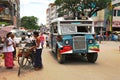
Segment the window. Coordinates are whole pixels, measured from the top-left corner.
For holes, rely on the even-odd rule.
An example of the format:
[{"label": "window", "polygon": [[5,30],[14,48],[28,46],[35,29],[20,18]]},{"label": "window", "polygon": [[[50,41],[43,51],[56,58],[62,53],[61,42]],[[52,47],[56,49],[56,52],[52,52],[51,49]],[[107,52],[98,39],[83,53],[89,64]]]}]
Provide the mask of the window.
[{"label": "window", "polygon": [[52,33],[58,33],[57,28],[58,30],[57,25],[57,23],[54,23],[49,26],[51,26],[50,29]]},{"label": "window", "polygon": [[59,32],[57,30],[57,26],[55,26],[53,27],[54,33],[55,33]]},{"label": "window", "polygon": [[76,27],[76,26],[69,25],[65,26],[66,25],[62,26],[61,25],[61,30],[63,34],[66,33],[76,33],[77,32]]},{"label": "window", "polygon": [[61,26],[61,30],[63,34],[71,34],[79,32],[88,33],[90,33],[92,28],[91,26],[75,26],[71,25],[67,26],[63,25],[65,26]]},{"label": "window", "polygon": [[116,10],[113,11],[113,16],[116,16]]},{"label": "window", "polygon": [[117,16],[120,16],[120,10],[117,11]]},{"label": "window", "polygon": [[113,16],[120,16],[120,10],[114,10],[113,12]]},{"label": "window", "polygon": [[91,32],[91,28],[93,27],[90,26],[77,26],[77,32],[88,32],[86,33]]}]

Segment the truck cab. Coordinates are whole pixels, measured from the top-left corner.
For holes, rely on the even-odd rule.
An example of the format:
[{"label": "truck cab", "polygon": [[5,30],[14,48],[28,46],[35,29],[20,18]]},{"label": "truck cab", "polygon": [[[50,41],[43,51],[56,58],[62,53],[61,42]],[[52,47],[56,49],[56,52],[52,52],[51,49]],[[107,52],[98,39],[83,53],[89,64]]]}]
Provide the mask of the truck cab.
[{"label": "truck cab", "polygon": [[65,20],[62,18],[58,18],[60,19],[56,19],[52,21],[50,28],[50,35],[51,33],[50,39],[50,43],[52,51],[56,54],[57,59],[59,63],[64,63],[65,61],[66,56],[72,54],[80,54],[85,57],[87,57],[87,60],[92,63],[93,63],[97,60],[99,49],[99,45],[96,40],[95,40],[93,35],[95,34],[94,29],[94,23],[92,19],[82,20]]}]

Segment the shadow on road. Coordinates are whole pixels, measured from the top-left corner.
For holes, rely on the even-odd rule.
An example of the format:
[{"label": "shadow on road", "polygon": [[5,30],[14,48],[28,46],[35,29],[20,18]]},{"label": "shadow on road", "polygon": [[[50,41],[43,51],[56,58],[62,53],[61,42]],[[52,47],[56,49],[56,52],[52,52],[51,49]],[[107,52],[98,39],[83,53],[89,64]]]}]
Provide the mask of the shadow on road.
[{"label": "shadow on road", "polygon": [[[89,63],[86,58],[87,57],[84,57],[80,55],[67,55],[65,59],[65,61],[63,65],[98,65],[97,61],[96,63]],[[54,59],[55,60],[57,61],[56,54],[55,54],[51,51],[49,51],[49,52]]]},{"label": "shadow on road", "polygon": [[[0,66],[0,75],[2,74],[3,75],[11,74],[11,75],[13,74],[17,76],[18,75],[18,70],[19,68],[18,67],[17,61],[14,61],[15,66],[13,67],[13,69],[6,69],[6,67],[4,66],[4,61],[2,60],[2,62]],[[34,69],[30,69],[31,68],[21,69],[21,75],[20,76],[26,75],[24,75],[29,73],[34,72]],[[1,80],[1,77],[0,80]],[[11,73],[13,73],[11,74]]]}]

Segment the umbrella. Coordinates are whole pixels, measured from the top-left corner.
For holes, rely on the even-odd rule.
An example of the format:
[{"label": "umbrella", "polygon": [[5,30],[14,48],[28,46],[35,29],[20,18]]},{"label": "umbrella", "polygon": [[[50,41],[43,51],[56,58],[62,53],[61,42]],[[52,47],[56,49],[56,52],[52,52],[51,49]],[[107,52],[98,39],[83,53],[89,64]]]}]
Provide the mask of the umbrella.
[{"label": "umbrella", "polygon": [[6,37],[6,36],[8,32],[9,31],[1,30],[0,31],[0,37],[2,38]]},{"label": "umbrella", "polygon": [[9,32],[15,27],[11,26],[7,26],[5,27],[4,27],[0,30],[3,30]]},{"label": "umbrella", "polygon": [[2,28],[1,27],[0,33],[0,37],[4,38],[5,36],[6,38],[6,35],[9,31],[10,33],[13,28],[13,26],[7,26]]}]

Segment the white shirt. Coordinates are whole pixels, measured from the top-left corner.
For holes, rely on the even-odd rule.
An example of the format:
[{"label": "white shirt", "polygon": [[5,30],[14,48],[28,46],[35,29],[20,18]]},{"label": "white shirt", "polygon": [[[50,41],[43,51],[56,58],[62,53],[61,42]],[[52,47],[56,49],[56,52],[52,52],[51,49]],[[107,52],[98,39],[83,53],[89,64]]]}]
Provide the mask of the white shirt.
[{"label": "white shirt", "polygon": [[[3,52],[13,52],[14,50],[14,49],[13,45],[7,46],[6,47],[6,43],[5,41],[3,48]],[[13,41],[10,37],[6,39],[9,41],[8,44],[12,44],[13,42]]]},{"label": "white shirt", "polygon": [[27,43],[31,43],[32,42],[32,38],[30,37],[29,36],[26,40]]}]

